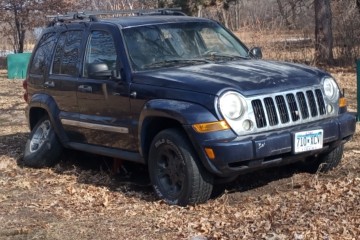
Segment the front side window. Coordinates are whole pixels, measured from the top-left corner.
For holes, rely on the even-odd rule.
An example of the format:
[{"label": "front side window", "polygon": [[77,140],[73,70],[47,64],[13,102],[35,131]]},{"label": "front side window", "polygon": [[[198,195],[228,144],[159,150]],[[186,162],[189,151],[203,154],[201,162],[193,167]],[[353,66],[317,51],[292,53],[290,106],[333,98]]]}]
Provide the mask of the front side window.
[{"label": "front side window", "polygon": [[58,43],[56,47],[55,52],[52,69],[52,74],[62,74],[67,75],[74,76],[78,75],[78,69],[80,58],[80,50],[82,35],[82,31],[68,31],[61,34]]},{"label": "front side window", "polygon": [[182,66],[198,64],[202,64],[210,62],[223,61],[230,61],[242,58],[248,58],[248,50],[244,45],[218,24],[213,22],[189,22],[187,23],[173,23],[148,26],[131,27],[123,30],[124,36],[132,66],[135,71],[178,66]]},{"label": "front side window", "polygon": [[89,37],[88,43],[85,56],[84,67],[83,73],[84,77],[88,77],[89,75],[90,68],[97,64],[101,64],[105,69],[100,70],[115,70],[116,66],[117,56],[116,49],[113,37],[110,33],[103,31],[92,31]]},{"label": "front side window", "polygon": [[51,64],[50,63],[52,55],[53,49],[56,43],[56,40],[55,33],[47,33],[43,35],[38,44],[38,46],[33,59],[29,72],[33,74],[44,74],[45,72]]}]

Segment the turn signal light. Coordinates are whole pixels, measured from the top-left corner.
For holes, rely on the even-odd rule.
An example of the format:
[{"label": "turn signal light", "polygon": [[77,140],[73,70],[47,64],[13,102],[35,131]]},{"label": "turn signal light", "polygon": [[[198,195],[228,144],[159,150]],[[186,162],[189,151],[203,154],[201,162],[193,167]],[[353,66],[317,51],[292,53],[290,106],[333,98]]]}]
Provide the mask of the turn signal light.
[{"label": "turn signal light", "polygon": [[215,154],[213,150],[214,149],[209,148],[205,148],[205,151],[209,159],[215,159]]},{"label": "turn signal light", "polygon": [[341,97],[340,99],[339,97],[339,107],[346,107],[347,105],[347,99],[345,97]]},{"label": "turn signal light", "polygon": [[194,124],[192,126],[196,132],[201,133],[211,132],[218,131],[226,130],[230,128],[226,121],[219,121],[217,122],[202,123]]}]

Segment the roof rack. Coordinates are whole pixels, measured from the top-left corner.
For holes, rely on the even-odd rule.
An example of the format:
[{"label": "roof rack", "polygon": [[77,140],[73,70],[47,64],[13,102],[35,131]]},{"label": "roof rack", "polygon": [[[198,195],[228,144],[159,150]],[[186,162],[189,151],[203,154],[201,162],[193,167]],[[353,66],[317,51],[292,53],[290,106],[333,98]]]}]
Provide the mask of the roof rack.
[{"label": "roof rack", "polygon": [[186,13],[181,12],[182,8],[160,8],[156,9],[145,9],[123,10],[119,10],[97,11],[87,11],[67,12],[66,14],[48,15],[45,17],[53,19],[49,25],[49,26],[53,26],[57,23],[68,22],[80,21],[85,20],[92,21],[96,22],[99,19],[95,16],[106,15],[120,16],[129,15],[145,16],[154,15],[169,15],[186,16]]}]

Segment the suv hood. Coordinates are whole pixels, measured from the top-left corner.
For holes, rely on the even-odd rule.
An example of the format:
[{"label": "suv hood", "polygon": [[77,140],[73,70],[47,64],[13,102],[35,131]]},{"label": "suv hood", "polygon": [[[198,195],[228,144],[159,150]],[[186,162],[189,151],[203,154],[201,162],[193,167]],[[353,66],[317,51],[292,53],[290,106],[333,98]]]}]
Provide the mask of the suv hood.
[{"label": "suv hood", "polygon": [[235,61],[220,63],[213,63],[184,67],[163,69],[134,73],[133,83],[146,84],[192,91],[216,95],[223,89],[234,89],[246,96],[268,93],[272,93],[320,84],[322,78],[326,73],[314,68],[298,64],[259,60],[244,60],[240,61]]}]

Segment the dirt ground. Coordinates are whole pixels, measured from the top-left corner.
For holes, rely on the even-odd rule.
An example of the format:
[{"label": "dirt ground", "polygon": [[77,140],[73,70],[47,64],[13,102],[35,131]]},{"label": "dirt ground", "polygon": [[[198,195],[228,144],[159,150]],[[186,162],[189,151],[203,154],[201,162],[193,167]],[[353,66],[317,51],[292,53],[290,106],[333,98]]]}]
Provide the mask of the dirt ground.
[{"label": "dirt ground", "polygon": [[[183,239],[297,239],[360,239],[360,169],[359,124],[353,140],[347,144],[343,160],[338,168],[327,174],[309,173],[299,166],[290,166],[270,169],[241,177],[233,183],[227,185],[224,193],[210,200],[205,204],[183,208],[168,205],[156,199],[149,184],[145,169],[137,165],[127,165],[128,175],[122,174],[112,175],[108,170],[109,163],[100,157],[96,157],[72,151],[65,151],[60,164],[50,169],[32,169],[19,167],[16,162],[22,155],[26,139],[29,133],[24,116],[24,106],[22,84],[21,80],[7,80],[2,70],[0,83],[0,239]],[[356,112],[356,82],[355,69],[332,68],[328,70],[335,76],[346,93],[350,111]]]}]

